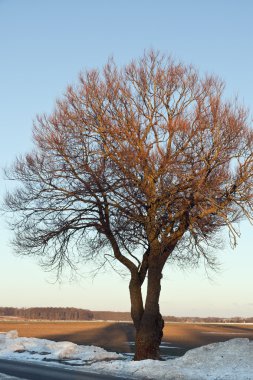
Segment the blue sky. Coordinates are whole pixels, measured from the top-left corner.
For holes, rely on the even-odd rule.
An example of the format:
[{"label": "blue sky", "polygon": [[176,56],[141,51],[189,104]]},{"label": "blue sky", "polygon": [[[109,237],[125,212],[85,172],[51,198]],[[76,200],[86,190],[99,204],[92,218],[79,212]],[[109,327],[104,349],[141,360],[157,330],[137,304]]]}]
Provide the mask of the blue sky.
[{"label": "blue sky", "polygon": [[[143,54],[144,49],[153,48],[198,67],[201,73],[214,73],[224,79],[227,85],[226,96],[232,97],[237,95],[243,104],[253,111],[253,25],[252,21],[253,5],[252,0],[215,0],[211,1],[189,0],[174,1],[168,0],[82,0],[0,0],[0,127],[1,131],[0,150],[0,167],[12,162],[15,156],[32,148],[31,138],[32,122],[36,115],[52,111],[56,99],[62,95],[67,85],[76,82],[79,72],[87,68],[101,67],[112,54],[116,62],[122,65]],[[207,278],[203,267],[196,271],[181,272],[175,268],[167,267],[162,286],[161,309],[165,315],[240,315],[253,316],[252,276],[253,260],[253,228],[244,222],[241,227],[242,236],[235,252],[228,247],[222,252],[217,252],[222,263],[220,274],[212,274],[212,282]],[[128,283],[112,272],[98,275],[93,282],[88,275],[89,268],[80,268],[85,277],[71,283],[66,276],[62,284],[53,284],[51,275],[42,271],[33,259],[14,257],[9,244],[10,236],[3,216],[0,216],[0,248],[1,266],[0,287],[1,291],[0,306],[72,306],[96,309],[129,310]],[[1,175],[0,197],[11,186]]]}]

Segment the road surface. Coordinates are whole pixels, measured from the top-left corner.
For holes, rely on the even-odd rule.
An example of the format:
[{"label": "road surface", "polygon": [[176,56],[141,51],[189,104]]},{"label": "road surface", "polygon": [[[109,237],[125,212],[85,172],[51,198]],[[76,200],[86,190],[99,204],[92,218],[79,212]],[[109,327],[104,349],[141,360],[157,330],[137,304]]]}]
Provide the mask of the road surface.
[{"label": "road surface", "polygon": [[[33,363],[29,362],[0,359],[0,374],[2,373],[18,377],[29,380],[114,380],[119,378],[117,377],[106,375],[87,373],[73,369],[55,367],[37,363]],[[121,377],[121,380],[129,380],[129,379]]]}]

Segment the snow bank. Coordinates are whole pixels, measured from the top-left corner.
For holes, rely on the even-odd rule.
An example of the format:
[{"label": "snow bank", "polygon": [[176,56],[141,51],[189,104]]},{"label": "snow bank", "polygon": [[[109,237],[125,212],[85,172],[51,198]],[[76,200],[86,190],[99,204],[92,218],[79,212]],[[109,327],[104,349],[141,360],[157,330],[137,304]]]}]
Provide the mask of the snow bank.
[{"label": "snow bank", "polygon": [[135,378],[148,379],[188,380],[253,380],[253,342],[246,338],[239,338],[224,342],[211,344],[188,351],[183,357],[168,360],[164,362],[160,362],[149,360],[138,362],[125,362],[121,361],[111,363],[109,368],[107,363],[99,363],[95,366],[97,372],[125,376],[131,376]]},{"label": "snow bank", "polygon": [[0,335],[0,358],[4,358],[24,360],[57,361],[67,361],[71,360],[82,361],[83,364],[90,364],[96,361],[119,359],[123,358],[123,355],[107,351],[99,347],[93,346],[82,346],[69,342],[55,342],[50,340],[33,338],[19,338],[17,332],[18,331],[11,331],[6,334],[2,333]]},{"label": "snow bank", "polygon": [[18,338],[17,333],[12,332],[7,334],[0,334],[0,358],[8,358],[29,360],[51,361],[55,363],[73,364],[75,369],[78,364],[78,370],[82,370],[113,375],[121,377],[129,377],[135,379],[154,379],[183,380],[253,380],[253,342],[246,338],[240,338],[234,339],[224,342],[211,344],[188,351],[183,357],[161,361],[146,360],[139,362],[130,361],[129,356],[108,352],[101,348],[93,346],[79,346],[70,342],[55,342],[43,339],[27,338]]}]

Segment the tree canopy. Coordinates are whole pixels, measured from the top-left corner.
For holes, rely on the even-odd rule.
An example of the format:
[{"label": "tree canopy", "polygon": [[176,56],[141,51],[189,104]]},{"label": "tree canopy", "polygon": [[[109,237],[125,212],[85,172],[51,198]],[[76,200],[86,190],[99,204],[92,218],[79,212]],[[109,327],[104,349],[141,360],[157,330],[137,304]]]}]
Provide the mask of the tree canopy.
[{"label": "tree canopy", "polygon": [[236,104],[222,101],[223,83],[213,76],[201,79],[194,68],[175,63],[152,52],[139,60],[119,71],[113,62],[106,64],[102,75],[95,70],[82,75],[78,87],[69,87],[63,100],[58,101],[55,112],[49,116],[40,116],[34,126],[35,151],[17,161],[9,176],[20,181],[23,186],[16,193],[7,195],[7,206],[13,211],[19,211],[18,220],[13,220],[19,253],[50,254],[50,263],[61,269],[64,261],[71,264],[70,247],[72,240],[81,251],[90,256],[118,245],[118,259],[130,269],[133,252],[142,247],[146,250],[151,240],[158,239],[162,255],[167,258],[171,246],[183,238],[173,254],[182,258],[182,254],[191,259],[202,254],[208,259],[207,247],[213,244],[214,237],[221,227],[228,227],[234,244],[236,235],[234,224],[244,216],[252,218],[252,131],[247,125],[247,111]]}]

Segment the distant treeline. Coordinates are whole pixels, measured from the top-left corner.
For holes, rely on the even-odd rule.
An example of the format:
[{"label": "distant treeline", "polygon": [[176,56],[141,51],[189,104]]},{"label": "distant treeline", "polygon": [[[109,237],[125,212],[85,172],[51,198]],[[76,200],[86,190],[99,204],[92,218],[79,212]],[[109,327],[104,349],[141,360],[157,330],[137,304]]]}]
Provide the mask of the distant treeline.
[{"label": "distant treeline", "polygon": [[167,322],[178,322],[197,323],[202,323],[200,322],[209,323],[253,323],[253,317],[248,318],[240,317],[220,318],[222,317],[183,317],[165,316],[164,319]]},{"label": "distant treeline", "polygon": [[[92,311],[84,309],[74,308],[68,307],[64,308],[60,307],[44,307],[24,308],[4,307],[0,307],[0,318],[8,317],[26,319],[49,320],[73,320],[77,321],[86,320],[100,320],[123,321],[131,321],[131,316],[129,312],[96,311]],[[208,323],[253,323],[253,317],[249,318],[237,317],[230,318],[210,317],[185,317],[165,316],[164,319],[166,322],[197,323],[203,322]]]},{"label": "distant treeline", "polygon": [[93,313],[91,311],[83,309],[74,308],[66,307],[68,308],[54,307],[44,307],[24,308],[0,307],[0,316],[5,317],[12,317],[29,319],[52,320],[90,320],[94,319]]}]

